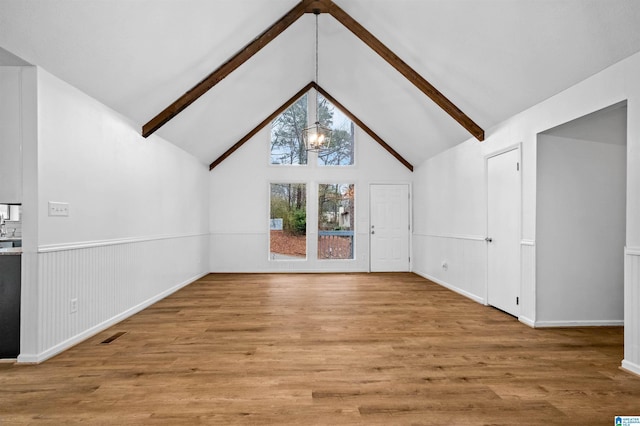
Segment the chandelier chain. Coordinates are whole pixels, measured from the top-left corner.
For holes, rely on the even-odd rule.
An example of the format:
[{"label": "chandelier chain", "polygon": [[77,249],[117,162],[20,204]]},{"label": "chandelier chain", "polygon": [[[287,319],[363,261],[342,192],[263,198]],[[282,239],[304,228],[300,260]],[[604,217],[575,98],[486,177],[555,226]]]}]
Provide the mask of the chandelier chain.
[{"label": "chandelier chain", "polygon": [[[315,78],[316,88],[313,89],[315,96],[315,123],[303,129],[302,134],[302,140],[307,151],[319,153],[327,151],[331,143],[332,131],[329,127],[320,124],[320,92],[317,88],[319,83],[319,18],[320,10],[313,10],[315,17]],[[311,104],[310,99],[307,106],[309,109]]]},{"label": "chandelier chain", "polygon": [[[315,78],[316,84],[320,85],[319,84],[318,72],[319,66],[319,43],[318,41],[319,37],[318,24],[319,14],[315,13],[315,45],[316,43],[315,50]],[[319,111],[318,113],[319,105],[318,107],[319,101],[318,92],[319,91],[315,90],[316,105],[315,108],[316,122],[319,122]]]}]

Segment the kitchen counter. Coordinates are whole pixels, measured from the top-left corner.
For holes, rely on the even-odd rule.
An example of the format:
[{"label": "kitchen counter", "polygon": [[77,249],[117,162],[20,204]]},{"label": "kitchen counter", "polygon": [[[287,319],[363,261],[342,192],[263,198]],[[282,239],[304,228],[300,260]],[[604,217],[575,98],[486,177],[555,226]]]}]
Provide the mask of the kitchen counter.
[{"label": "kitchen counter", "polygon": [[20,247],[13,247],[9,248],[0,248],[0,256],[5,255],[21,255],[22,253],[22,248]]}]

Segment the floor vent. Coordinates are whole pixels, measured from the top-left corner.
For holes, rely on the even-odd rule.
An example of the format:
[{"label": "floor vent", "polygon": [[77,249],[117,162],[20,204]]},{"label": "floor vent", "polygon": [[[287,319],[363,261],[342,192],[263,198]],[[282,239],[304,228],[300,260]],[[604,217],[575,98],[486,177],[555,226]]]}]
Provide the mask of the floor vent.
[{"label": "floor vent", "polygon": [[127,333],[125,332],[119,332],[113,335],[101,342],[101,344],[109,344],[111,343],[123,335]]}]

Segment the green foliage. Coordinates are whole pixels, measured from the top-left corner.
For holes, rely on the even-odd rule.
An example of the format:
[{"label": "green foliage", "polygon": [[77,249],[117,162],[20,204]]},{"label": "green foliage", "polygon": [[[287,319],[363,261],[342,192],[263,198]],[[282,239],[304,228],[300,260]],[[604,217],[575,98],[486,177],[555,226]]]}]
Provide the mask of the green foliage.
[{"label": "green foliage", "polygon": [[306,188],[305,184],[271,184],[270,211],[270,219],[283,218],[283,230],[296,235],[306,235]]},{"label": "green foliage", "polygon": [[270,213],[271,219],[279,218],[283,218],[283,220],[289,216],[289,207],[286,201],[282,199],[275,198],[271,197],[271,204],[270,208],[271,214]]},{"label": "green foliage", "polygon": [[302,209],[296,209],[291,212],[291,217],[290,230],[293,234],[298,235],[306,235],[306,211]]}]

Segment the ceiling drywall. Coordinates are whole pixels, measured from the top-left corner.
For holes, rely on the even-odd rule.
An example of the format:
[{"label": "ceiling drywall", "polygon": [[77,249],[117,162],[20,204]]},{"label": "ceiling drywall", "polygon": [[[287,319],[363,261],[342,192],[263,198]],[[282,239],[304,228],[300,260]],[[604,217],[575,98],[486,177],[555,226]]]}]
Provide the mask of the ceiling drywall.
[{"label": "ceiling drywall", "polygon": [[603,143],[619,145],[627,145],[627,102],[625,101],[584,116],[558,126],[541,133],[542,134],[574,139]]},{"label": "ceiling drywall", "polygon": [[[496,124],[640,50],[640,2],[632,0],[334,0],[340,6],[444,94],[487,132]],[[294,0],[29,0],[1,0],[0,5],[0,47],[23,60],[42,67],[133,120],[141,126],[209,74],[297,4]],[[472,136],[330,15],[320,15],[319,84],[414,165]],[[256,55],[157,132],[197,157],[206,165],[213,161],[314,77],[314,15],[305,15]]]},{"label": "ceiling drywall", "polygon": [[27,66],[31,64],[23,60],[17,56],[6,50],[0,48],[0,66]]}]

